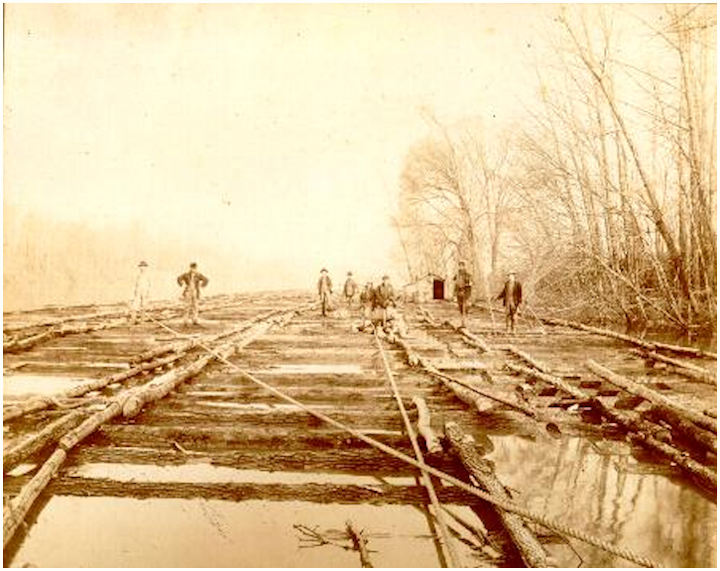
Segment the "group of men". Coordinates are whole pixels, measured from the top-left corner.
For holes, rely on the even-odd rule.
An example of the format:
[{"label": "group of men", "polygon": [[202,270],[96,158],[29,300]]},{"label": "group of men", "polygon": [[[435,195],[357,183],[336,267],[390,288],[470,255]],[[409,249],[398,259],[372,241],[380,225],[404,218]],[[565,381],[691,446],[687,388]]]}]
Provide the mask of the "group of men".
[{"label": "group of men", "polygon": [[[200,273],[197,268],[197,264],[194,262],[189,265],[189,270],[181,274],[177,279],[178,285],[184,288],[181,297],[185,304],[185,309],[183,322],[186,326],[191,320],[193,324],[198,325],[200,291],[210,282],[207,277]],[[131,304],[130,319],[133,324],[139,323],[138,313],[141,321],[146,319],[145,308],[149,299],[150,281],[147,270],[148,266],[147,262],[141,261],[138,265],[138,272],[136,278],[133,299]]]},{"label": "group of men", "polygon": [[[360,304],[363,310],[363,329],[367,322],[377,321],[382,323],[383,328],[387,327],[388,322],[393,316],[391,309],[396,306],[396,297],[395,292],[390,282],[389,276],[385,275],[380,285],[374,287],[372,281],[367,282],[359,295]],[[510,271],[502,290],[496,299],[502,300],[506,316],[506,330],[515,333],[515,320],[518,308],[522,301],[522,286],[516,278],[515,272]],[[462,328],[467,326],[467,317],[472,295],[473,280],[471,274],[468,270],[465,261],[459,261],[458,270],[454,278],[455,294],[461,319]],[[318,295],[320,299],[321,312],[324,317],[332,309],[331,296],[333,292],[332,281],[326,268],[322,268],[317,285]],[[342,292],[348,310],[352,309],[359,288],[353,277],[352,272],[348,272]]]},{"label": "group of men", "polygon": [[[506,316],[506,329],[514,334],[515,328],[515,319],[519,306],[522,301],[522,287],[520,283],[516,278],[515,272],[511,271],[508,275],[501,292],[495,299],[502,300]],[[472,277],[470,273],[467,269],[464,261],[458,262],[458,271],[454,278],[455,294],[461,319],[462,327],[466,327],[466,321],[472,293]]]},{"label": "group of men", "polygon": [[[392,308],[396,307],[396,295],[388,275],[384,275],[381,283],[376,288],[371,281],[367,281],[359,296],[363,319],[363,329],[367,322],[378,321],[385,328],[393,316]],[[199,304],[201,288],[205,288],[210,280],[197,270],[197,264],[192,262],[188,271],[177,277],[177,285],[184,288],[181,296],[185,303],[184,323],[198,324]],[[515,273],[511,271],[497,299],[502,300],[506,314],[506,329],[514,333],[516,312],[522,301],[522,286],[516,278]],[[150,285],[147,262],[141,261],[138,266],[130,317],[133,324],[138,324],[138,312],[141,319],[145,320],[145,307],[149,297]],[[463,328],[466,324],[472,293],[472,275],[467,269],[465,261],[460,261],[454,278],[455,294]],[[317,285],[322,315],[326,316],[331,309],[331,298],[333,291],[332,281],[326,268],[322,268]],[[343,288],[343,295],[347,309],[351,311],[359,289],[352,272],[348,272]]]},{"label": "group of men", "polygon": [[[353,277],[353,273],[348,271],[346,280],[343,286],[342,295],[348,310],[352,310],[356,299],[359,299],[362,310],[363,323],[362,328],[369,322],[377,321],[382,324],[383,328],[387,328],[389,322],[393,316],[392,308],[396,307],[396,295],[388,275],[383,275],[381,284],[374,286],[372,281],[367,281],[361,291]],[[322,268],[317,286],[322,315],[326,316],[331,307],[332,281],[326,268]]]}]

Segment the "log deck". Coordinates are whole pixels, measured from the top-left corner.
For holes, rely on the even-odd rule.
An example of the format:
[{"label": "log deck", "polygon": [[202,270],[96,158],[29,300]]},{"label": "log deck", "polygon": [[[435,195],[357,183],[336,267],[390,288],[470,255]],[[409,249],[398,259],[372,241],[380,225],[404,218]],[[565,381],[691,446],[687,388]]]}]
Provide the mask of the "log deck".
[{"label": "log deck", "polygon": [[[419,506],[426,510],[431,500],[415,480],[419,471],[370,447],[253,386],[215,356],[215,352],[304,403],[404,453],[414,456],[391,392],[385,381],[371,335],[351,331],[352,316],[338,314],[323,320],[313,307],[288,317],[286,312],[308,302],[307,296],[279,295],[218,297],[203,308],[201,327],[184,329],[172,309],[163,308],[167,329],[152,320],[134,327],[118,322],[118,308],[86,308],[74,317],[70,308],[61,316],[13,313],[5,325],[12,351],[4,354],[6,382],[21,384],[30,375],[58,386],[52,395],[34,395],[6,401],[3,424],[6,428],[4,542],[10,560],[23,535],[10,541],[34,502],[44,495],[186,498],[302,500],[321,503]],[[661,407],[672,396],[682,412],[714,409],[714,384],[700,384],[671,369],[653,369],[650,382],[667,395],[619,415],[613,407],[623,394],[610,378],[598,382],[582,367],[588,350],[613,348],[612,341],[587,342],[587,334],[572,335],[572,325],[548,323],[541,333],[520,328],[516,336],[505,336],[474,315],[466,329],[454,325],[451,305],[406,306],[409,336],[387,345],[386,353],[408,412],[422,435],[427,465],[458,477],[478,460],[473,451],[489,451],[493,444],[479,440],[472,448],[439,438],[448,419],[470,433],[479,429],[490,437],[514,431],[536,436],[538,423],[590,439],[623,437],[623,422],[682,434],[689,449],[677,452],[711,480],[716,446],[708,434],[694,434],[684,421]],[[285,474],[314,474],[376,480],[372,483],[299,483],[118,481],[110,477],[80,476],[74,471],[97,463],[166,466],[194,464]],[[505,534],[515,549],[497,553],[493,565],[548,565],[544,544],[547,538],[528,537],[517,515],[501,530],[491,519],[472,524]],[[620,425],[595,426],[585,423],[586,401],[599,398]],[[645,377],[647,369],[617,352],[618,358],[605,364],[624,377]],[[440,504],[473,505],[477,501],[461,490],[441,486],[436,496]],[[111,374],[81,366],[96,358],[100,362],[128,363],[124,370]],[[16,477],[6,473],[23,461],[36,467]],[[639,432],[631,435],[640,444],[659,435]],[[63,380],[82,371],[84,380],[70,386]],[[408,479],[403,484],[383,481],[390,476]],[[691,419],[702,425],[702,419],[691,412]],[[666,466],[667,473],[678,474],[674,467]],[[494,330],[489,341],[482,332]],[[362,564],[370,566],[367,550]],[[663,464],[662,455],[650,460]],[[707,426],[715,422],[704,414]]]}]

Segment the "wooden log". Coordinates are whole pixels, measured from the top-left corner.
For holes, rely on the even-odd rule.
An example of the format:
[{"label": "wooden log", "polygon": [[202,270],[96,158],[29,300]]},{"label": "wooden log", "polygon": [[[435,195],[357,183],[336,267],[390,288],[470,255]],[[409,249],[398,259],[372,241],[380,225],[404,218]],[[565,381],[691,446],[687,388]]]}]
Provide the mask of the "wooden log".
[{"label": "wooden log", "polygon": [[460,327],[456,330],[462,334],[465,340],[470,344],[478,348],[484,352],[491,352],[492,350],[490,346],[482,339],[476,335],[472,333],[465,327]]},{"label": "wooden log", "polygon": [[122,413],[122,399],[126,395],[121,395],[108,404],[106,408],[92,415],[84,421],[77,427],[65,434],[60,440],[58,444],[60,448],[68,451],[96,430],[103,424]]},{"label": "wooden log", "polygon": [[[187,499],[196,498],[235,501],[259,500],[272,501],[306,501],[314,503],[356,505],[364,504],[385,505],[389,504],[423,506],[429,502],[425,488],[415,485],[375,484],[365,485],[316,483],[296,484],[242,482],[217,482],[213,483],[191,482],[164,482],[118,481],[102,478],[69,477],[64,475],[51,481],[47,488],[48,493],[61,495],[85,497],[115,497],[149,499]],[[446,486],[437,491],[441,503],[461,506],[473,501],[474,495],[453,486]],[[7,486],[6,492],[18,488],[15,482]]]},{"label": "wooden log", "polygon": [[655,391],[616,373],[592,360],[588,360],[585,365],[595,374],[632,394],[640,396],[644,398],[653,404],[671,409],[681,416],[693,422],[704,429],[717,433],[717,421],[709,418],[705,415],[699,412],[683,407],[674,401]]},{"label": "wooden log", "polygon": [[125,315],[127,311],[111,311],[109,312],[100,312],[92,314],[74,315],[58,318],[48,319],[31,324],[13,325],[3,326],[3,333],[21,331],[41,327],[52,327],[76,321],[89,321],[119,317]]},{"label": "wooden log", "polygon": [[511,371],[541,380],[550,384],[579,400],[588,400],[589,396],[583,391],[567,382],[563,379],[556,376],[547,374],[540,371],[511,363],[506,362],[505,365]]},{"label": "wooden log", "polygon": [[437,322],[430,312],[423,307],[422,306],[418,306],[418,308],[420,312],[424,318],[431,326],[435,327],[439,326]]},{"label": "wooden log", "polygon": [[680,416],[672,409],[660,406],[653,406],[650,410],[645,413],[645,416],[654,422],[664,422],[670,425],[677,433],[699,448],[705,451],[717,454],[717,439],[710,432],[700,429],[693,423]]},{"label": "wooden log", "polygon": [[533,367],[544,373],[551,373],[550,367],[542,363],[531,356],[527,353],[518,349],[512,345],[504,347],[511,353],[526,362]]},{"label": "wooden log", "polygon": [[402,347],[405,352],[408,363],[412,366],[419,366],[431,375],[438,379],[462,401],[477,409],[481,414],[487,410],[485,398],[491,400],[523,413],[532,418],[537,418],[537,414],[533,409],[523,404],[511,401],[487,388],[479,388],[475,387],[439,371],[427,360],[423,358],[413,351],[406,342],[401,339],[394,339],[395,343]]},{"label": "wooden log", "polygon": [[[105,377],[72,387],[52,397],[38,397],[19,404],[8,406],[3,409],[3,421],[6,422],[17,418],[29,413],[37,412],[53,406],[62,406],[61,400],[67,398],[73,398],[135,376],[145,371],[165,366],[183,357],[184,353],[196,347],[218,339],[225,338],[246,331],[252,323],[269,318],[273,315],[278,313],[278,310],[272,310],[256,317],[232,329],[205,339],[196,339],[183,343],[177,354],[160,359],[145,363],[141,363],[130,369]],[[164,350],[157,354],[163,354],[168,352]]]},{"label": "wooden log", "polygon": [[4,523],[3,543],[6,547],[21,524],[34,502],[60,467],[65,460],[67,455],[64,449],[58,448],[43,465],[28,484],[24,486],[18,495],[11,500],[3,509]]},{"label": "wooden log", "polygon": [[63,399],[75,398],[90,392],[102,389],[109,385],[129,379],[145,371],[165,366],[185,356],[180,354],[146,363],[142,363],[128,370],[80,384],[63,391],[52,397],[35,397],[24,402],[5,407],[3,411],[3,421],[7,422],[31,413],[37,412],[54,406],[62,408],[64,404]]},{"label": "wooden log", "polygon": [[[167,378],[161,383],[148,382],[145,392],[134,389],[127,390],[114,397],[105,409],[94,414],[62,437],[58,444],[58,448],[35,476],[10,503],[4,511],[4,546],[9,542],[35,500],[65,459],[68,451],[105,423],[123,412],[125,403],[133,397],[139,397],[140,407],[147,402],[147,395],[160,398],[168,393],[164,390],[169,386],[168,392],[182,380],[197,373],[213,359],[215,355],[208,355],[200,358],[181,371],[174,371],[161,377],[173,376],[172,387]],[[255,336],[267,330],[274,322],[270,321],[256,327],[253,335],[248,335],[244,340],[245,344],[251,342]],[[224,357],[235,349],[235,344],[229,343],[217,353]],[[276,321],[280,323],[296,314],[293,311]],[[129,409],[130,413],[136,409],[137,404]]]},{"label": "wooden log", "polygon": [[57,333],[53,330],[49,330],[20,339],[14,339],[11,341],[3,344],[3,353],[11,353],[24,350],[38,343],[55,336]]},{"label": "wooden log", "polygon": [[717,379],[712,373],[701,367],[673,358],[662,355],[654,351],[642,350],[635,349],[631,352],[637,355],[644,359],[649,360],[662,362],[673,366],[678,373],[698,381],[717,387]]},{"label": "wooden log", "polygon": [[244,347],[263,334],[276,324],[285,325],[300,309],[295,309],[275,317],[266,318],[263,322],[253,325],[248,329],[240,328],[244,335],[239,341],[229,341],[211,354],[201,357],[192,363],[180,369],[171,371],[155,379],[150,383],[132,390],[124,399],[122,403],[123,416],[127,418],[136,416],[146,403],[154,401],[164,397],[183,381],[196,375],[211,361],[219,356],[220,360],[225,360],[236,351]]},{"label": "wooden log", "polygon": [[80,423],[84,415],[81,411],[72,411],[49,424],[38,433],[30,435],[15,445],[3,451],[3,474],[7,473],[29,456],[41,450],[50,444],[57,441],[60,437]]},{"label": "wooden log", "polygon": [[131,394],[126,395],[122,403],[122,413],[125,418],[131,418],[139,414],[145,404],[161,399],[171,392],[176,386],[185,380],[198,374],[213,358],[210,354],[198,359],[192,363],[184,367],[170,371],[154,379],[149,383],[135,389],[131,389]]},{"label": "wooden log", "polygon": [[703,487],[711,490],[716,488],[716,474],[698,462],[690,458],[684,453],[657,438],[655,434],[650,434],[648,428],[637,421],[624,412],[607,408],[602,402],[579,389],[554,376],[520,366],[507,364],[510,369],[543,380],[560,388],[575,398],[585,401],[602,416],[611,422],[616,424],[629,433],[630,440],[635,443],[647,448],[679,466],[695,481]]},{"label": "wooden log", "polygon": [[346,520],[346,530],[354,546],[355,550],[359,552],[361,564],[362,568],[372,568],[373,566],[370,559],[367,545],[368,541],[364,534],[364,530],[358,530],[354,525],[351,520]]},{"label": "wooden log", "polygon": [[568,327],[584,331],[598,335],[612,338],[632,344],[650,351],[654,351],[661,350],[690,357],[716,359],[718,354],[697,348],[663,343],[659,342],[650,342],[635,337],[610,330],[589,326],[584,324],[560,319],[548,318],[540,318],[541,321],[553,325]]},{"label": "wooden log", "polygon": [[417,422],[419,434],[424,438],[428,453],[433,454],[442,453],[442,447],[439,439],[432,427],[430,421],[430,413],[426,403],[422,397],[415,396],[411,399],[418,411],[418,420]]},{"label": "wooden log", "polygon": [[130,361],[133,363],[150,360],[170,352],[179,353],[184,353],[192,349],[197,347],[202,343],[211,343],[221,339],[226,338],[249,328],[255,323],[269,318],[283,310],[270,310],[245,321],[228,331],[208,336],[195,338],[182,341],[165,344],[148,350],[132,357]]},{"label": "wooden log", "polygon": [[[469,435],[464,434],[456,422],[448,422],[445,426],[445,433],[451,445],[471,478],[475,480],[479,486],[497,498],[508,501],[512,500],[502,483],[498,480],[490,463],[482,459],[476,451],[474,439]],[[538,539],[524,523],[521,517],[496,507],[496,510],[525,563],[529,567],[545,568],[551,566],[551,562]]]},{"label": "wooden log", "polygon": [[90,325],[84,324],[66,327],[64,326],[56,327],[47,331],[18,340],[13,341],[8,343],[4,343],[3,348],[4,353],[13,353],[26,350],[46,340],[57,337],[61,337],[72,334],[82,334],[106,329],[118,326],[124,322],[108,322],[95,325]]}]

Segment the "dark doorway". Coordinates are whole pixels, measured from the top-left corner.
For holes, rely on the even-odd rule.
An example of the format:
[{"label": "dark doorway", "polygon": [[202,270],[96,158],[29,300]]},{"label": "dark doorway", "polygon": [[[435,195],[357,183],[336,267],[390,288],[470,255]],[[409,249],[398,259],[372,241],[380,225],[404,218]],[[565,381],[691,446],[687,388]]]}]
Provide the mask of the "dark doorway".
[{"label": "dark doorway", "polygon": [[433,282],[433,300],[443,300],[445,296],[444,295],[444,280],[434,279]]}]

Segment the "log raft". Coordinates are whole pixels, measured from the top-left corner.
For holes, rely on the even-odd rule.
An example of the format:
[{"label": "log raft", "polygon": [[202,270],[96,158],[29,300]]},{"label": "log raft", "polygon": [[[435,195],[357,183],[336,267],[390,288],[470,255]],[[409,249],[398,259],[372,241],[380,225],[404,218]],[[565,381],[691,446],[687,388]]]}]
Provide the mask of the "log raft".
[{"label": "log raft", "polygon": [[669,344],[665,343],[648,341],[625,334],[610,330],[591,326],[581,323],[560,319],[540,317],[541,321],[550,325],[568,327],[586,332],[619,340],[639,347],[651,351],[664,351],[676,354],[690,357],[712,359],[717,359],[717,353],[693,347]]},{"label": "log raft", "polygon": [[[491,465],[480,457],[476,451],[474,439],[469,435],[465,435],[456,422],[448,422],[445,426],[446,437],[471,478],[475,480],[479,486],[497,498],[512,501],[510,497],[502,483],[498,480]],[[518,515],[496,508],[507,530],[523,560],[528,567],[546,568],[552,566],[552,562],[537,538]]]},{"label": "log raft", "polygon": [[629,433],[630,440],[635,443],[647,448],[679,466],[696,482],[705,489],[716,490],[717,482],[717,476],[715,472],[691,458],[685,453],[658,439],[656,434],[651,434],[647,426],[623,412],[606,407],[602,402],[576,387],[557,377],[543,373],[533,369],[516,365],[507,365],[514,371],[549,383],[566,392],[577,399],[585,402],[609,421],[616,424]]},{"label": "log raft", "polygon": [[656,405],[665,408],[670,409],[678,415],[687,419],[707,430],[717,434],[717,421],[708,417],[700,412],[695,411],[682,406],[676,402],[653,390],[614,372],[592,360],[588,360],[585,365],[595,374],[630,393],[639,396]]},{"label": "log raft", "polygon": [[271,319],[255,327],[239,341],[225,341],[220,348],[213,350],[186,366],[172,371],[150,381],[141,387],[125,390],[111,399],[103,410],[93,414],[59,439],[57,448],[37,473],[4,508],[4,546],[7,546],[39,495],[66,459],[69,451],[101,426],[119,415],[134,416],[148,403],[166,396],[170,391],[182,382],[196,375],[215,358],[225,360],[239,348],[248,344],[275,324],[284,324],[305,307],[288,311],[281,317]]},{"label": "log raft", "polygon": [[631,351],[645,360],[655,361],[671,365],[678,373],[695,380],[717,387],[717,380],[712,373],[701,367],[673,358],[665,356],[650,350],[635,349]]}]

